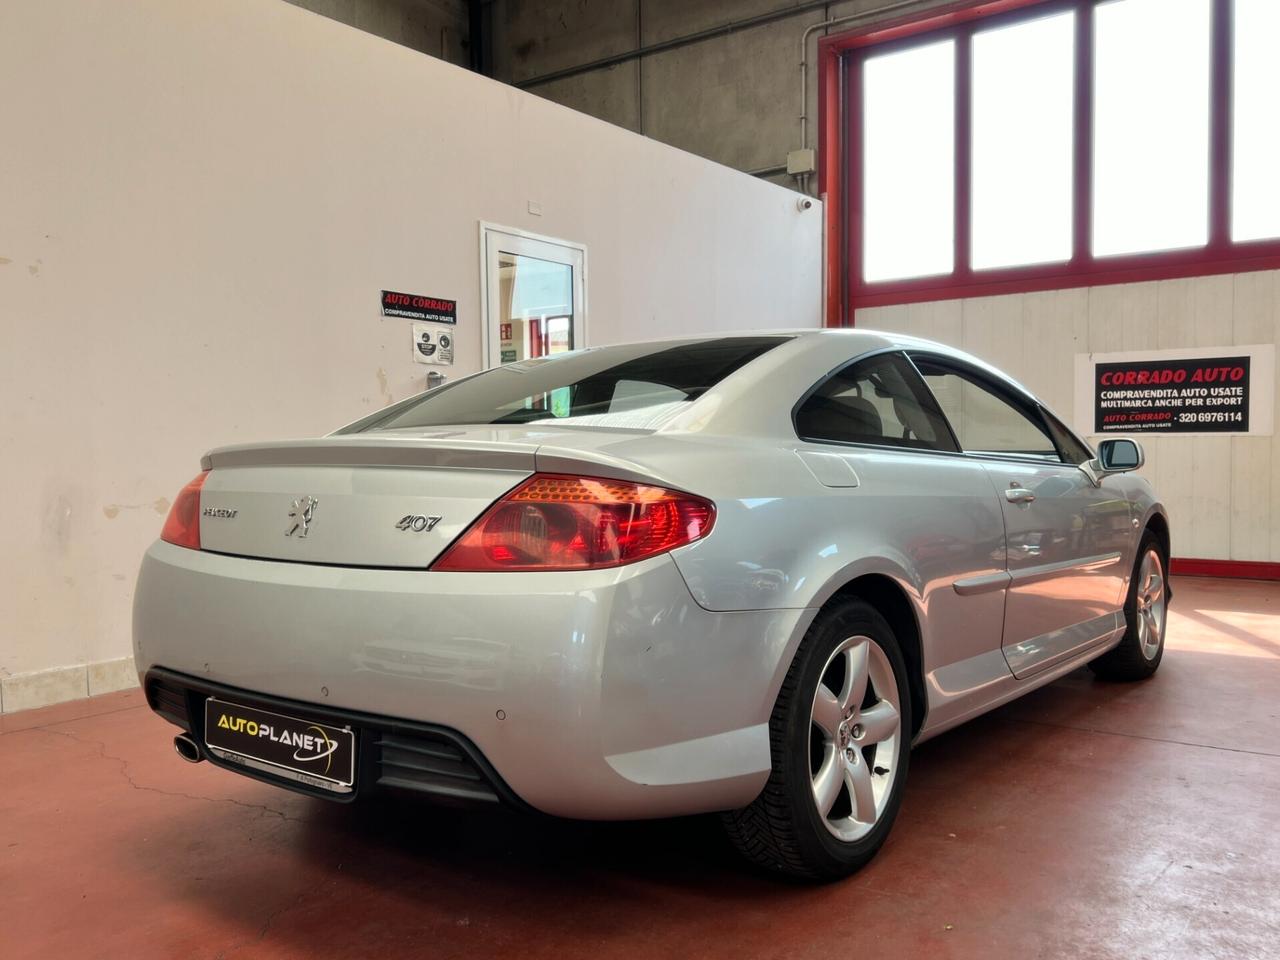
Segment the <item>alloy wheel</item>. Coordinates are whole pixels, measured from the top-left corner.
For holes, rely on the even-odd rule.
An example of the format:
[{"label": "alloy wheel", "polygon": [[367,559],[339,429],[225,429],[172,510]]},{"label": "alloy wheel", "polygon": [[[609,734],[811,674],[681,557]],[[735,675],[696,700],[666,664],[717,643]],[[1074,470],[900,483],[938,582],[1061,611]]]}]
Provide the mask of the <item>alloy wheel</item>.
[{"label": "alloy wheel", "polygon": [[1156,550],[1150,548],[1143,558],[1139,571],[1136,598],[1137,624],[1137,634],[1142,655],[1148,660],[1154,659],[1159,651],[1164,631],[1167,608],[1164,573],[1161,558]]},{"label": "alloy wheel", "polygon": [[821,672],[811,711],[809,749],[812,796],[818,813],[830,833],[843,842],[854,841],[866,835],[878,822],[892,792],[902,734],[902,711],[896,678],[887,655],[869,636],[852,636],[841,642],[831,654]]}]

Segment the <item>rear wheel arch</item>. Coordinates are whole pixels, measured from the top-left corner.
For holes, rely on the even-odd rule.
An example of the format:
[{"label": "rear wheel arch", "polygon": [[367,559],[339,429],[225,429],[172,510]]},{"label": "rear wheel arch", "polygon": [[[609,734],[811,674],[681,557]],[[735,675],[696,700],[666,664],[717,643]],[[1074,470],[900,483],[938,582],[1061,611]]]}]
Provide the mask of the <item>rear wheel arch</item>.
[{"label": "rear wheel arch", "polygon": [[846,584],[827,600],[824,607],[849,599],[860,599],[874,607],[885,619],[894,632],[906,662],[911,700],[911,740],[918,734],[923,725],[927,710],[927,698],[924,682],[922,636],[915,608],[905,589],[893,578],[883,574],[869,573],[857,577]]}]

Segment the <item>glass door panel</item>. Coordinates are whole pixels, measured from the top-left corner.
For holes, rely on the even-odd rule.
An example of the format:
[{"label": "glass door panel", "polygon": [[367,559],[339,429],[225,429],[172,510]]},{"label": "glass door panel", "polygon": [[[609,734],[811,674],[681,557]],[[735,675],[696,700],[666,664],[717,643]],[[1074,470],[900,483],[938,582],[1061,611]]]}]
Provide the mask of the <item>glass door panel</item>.
[{"label": "glass door panel", "polygon": [[486,263],[486,366],[494,366],[562,353],[585,346],[584,285],[584,250],[578,246],[525,236],[492,227],[483,228]]}]

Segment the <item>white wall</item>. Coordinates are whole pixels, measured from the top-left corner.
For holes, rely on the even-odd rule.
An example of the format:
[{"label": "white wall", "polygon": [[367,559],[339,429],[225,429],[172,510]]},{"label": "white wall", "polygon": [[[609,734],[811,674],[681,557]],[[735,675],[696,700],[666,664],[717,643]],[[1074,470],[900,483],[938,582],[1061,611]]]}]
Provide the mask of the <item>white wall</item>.
[{"label": "white wall", "polygon": [[[1075,354],[1280,343],[1280,272],[1257,272],[856,310],[855,323],[861,327],[909,332],[958,346],[1004,369],[1033,390],[1070,423],[1073,416]],[[1147,453],[1146,473],[1169,508],[1174,557],[1280,562],[1280,443],[1275,436],[1223,437],[1138,435]],[[1280,394],[1277,390],[1275,423],[1280,424]],[[1075,424],[1083,433],[1093,425]]]},{"label": "white wall", "polygon": [[6,5],[0,45],[0,508],[0,708],[7,710],[127,683],[131,593],[138,560],[205,448],[233,441],[320,433],[423,387],[426,367],[411,363],[409,321],[378,318],[378,293],[384,288],[458,299],[458,376],[480,363],[478,220],[490,221],[587,244],[590,342],[754,326],[817,325],[820,293],[820,209],[798,213],[793,194],[275,0],[59,0]]}]

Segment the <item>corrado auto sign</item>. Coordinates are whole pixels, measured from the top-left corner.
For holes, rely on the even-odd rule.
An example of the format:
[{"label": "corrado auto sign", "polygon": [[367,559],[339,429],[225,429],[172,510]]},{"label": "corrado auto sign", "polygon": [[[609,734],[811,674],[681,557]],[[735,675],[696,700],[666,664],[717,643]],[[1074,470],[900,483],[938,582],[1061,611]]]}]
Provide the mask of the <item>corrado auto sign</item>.
[{"label": "corrado auto sign", "polygon": [[1168,432],[1249,432],[1249,410],[1250,356],[1235,356],[1197,360],[1161,360],[1112,363],[1100,363],[1095,366],[1095,432],[1163,431]]},{"label": "corrado auto sign", "polygon": [[1076,359],[1076,426],[1093,435],[1126,433],[1271,435],[1274,416],[1274,344],[1218,348],[1195,348],[1111,354],[1079,354]]}]

